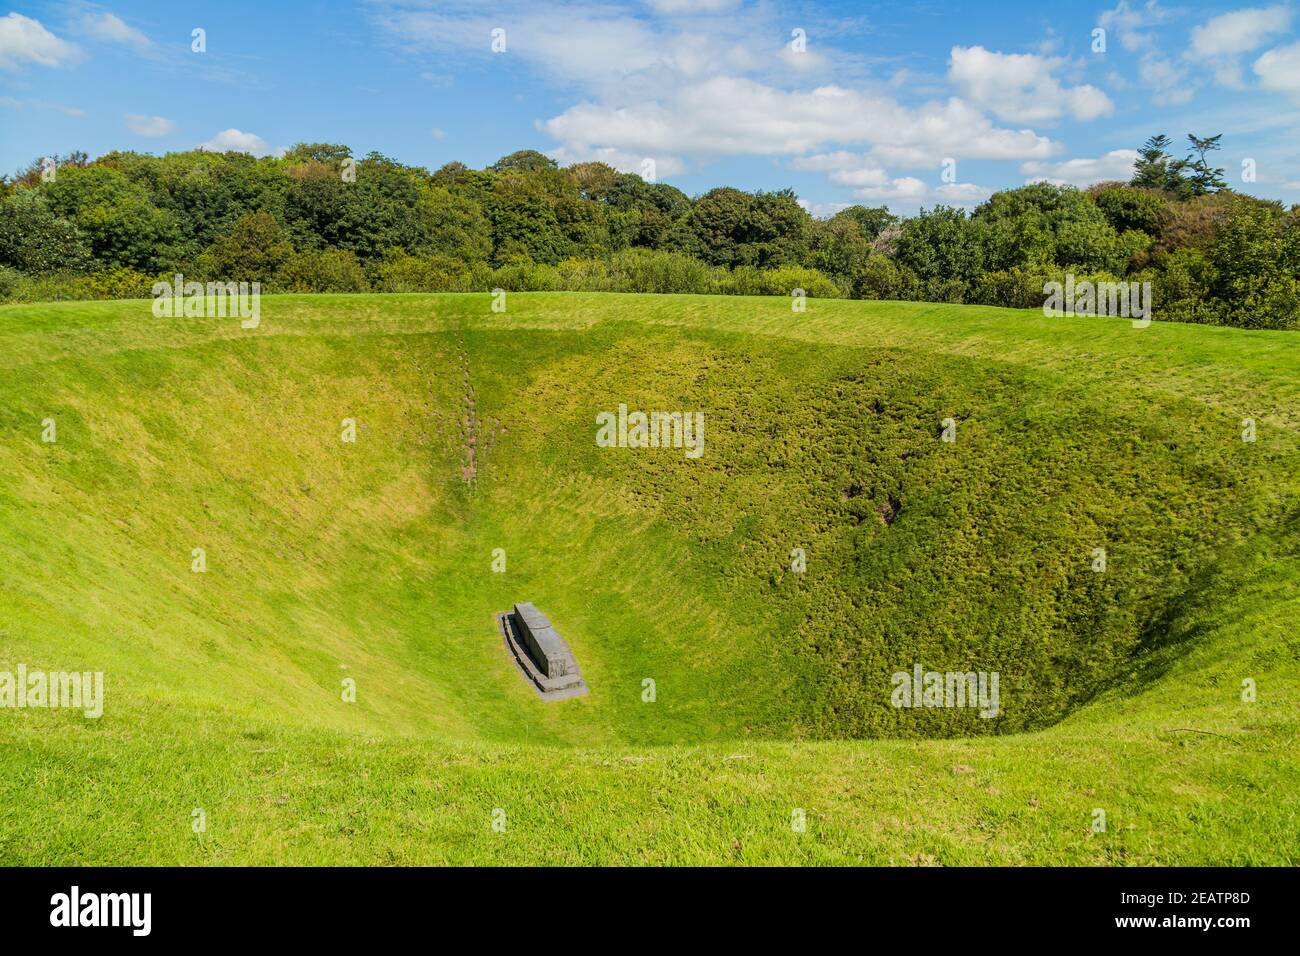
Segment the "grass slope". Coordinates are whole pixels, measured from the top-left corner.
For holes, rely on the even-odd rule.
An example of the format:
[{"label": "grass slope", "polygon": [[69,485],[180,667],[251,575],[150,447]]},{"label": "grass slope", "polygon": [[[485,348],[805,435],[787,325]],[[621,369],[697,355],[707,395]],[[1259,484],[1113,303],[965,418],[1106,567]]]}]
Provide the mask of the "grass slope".
[{"label": "grass slope", "polygon": [[[99,721],[62,711],[0,710],[0,863],[544,862],[1296,863],[1300,778],[1295,755],[1299,644],[1288,626],[1300,597],[1295,494],[1300,401],[1300,345],[1288,334],[1043,316],[992,308],[814,300],[802,316],[778,299],[513,293],[503,315],[483,295],[267,297],[257,331],[227,319],[155,319],[141,301],[0,307],[0,666],[105,671],[108,702]],[[547,610],[576,650],[592,695],[543,705],[515,672],[492,629],[491,613],[528,598]],[[594,414],[623,402],[634,408],[706,412],[706,455],[596,449]],[[891,708],[889,675],[917,663],[936,669],[999,671],[1002,714]],[[793,547],[807,551],[807,574],[788,571]],[[208,573],[190,572],[194,547],[206,549]],[[940,442],[941,420],[957,420],[957,442]],[[356,419],[357,442],[340,442],[342,419]],[[1107,573],[1090,570],[1095,547],[1107,548]],[[40,442],[44,418],[57,421],[58,442]],[[807,811],[808,832],[791,831],[793,809]],[[1257,441],[1241,441],[1242,419],[1257,421]],[[342,679],[356,680],[356,703],[341,700]],[[1095,808],[1107,811],[1106,833],[1091,830]],[[506,552],[506,573],[490,570],[495,548]]]}]

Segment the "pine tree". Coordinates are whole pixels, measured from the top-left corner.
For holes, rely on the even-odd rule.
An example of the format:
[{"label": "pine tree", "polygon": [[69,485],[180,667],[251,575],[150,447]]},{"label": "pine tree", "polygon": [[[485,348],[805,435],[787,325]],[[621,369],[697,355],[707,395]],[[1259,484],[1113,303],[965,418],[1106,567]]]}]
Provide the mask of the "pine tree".
[{"label": "pine tree", "polygon": [[[1131,185],[1155,189],[1169,189],[1176,186],[1175,180],[1180,180],[1184,161],[1174,159],[1167,150],[1173,144],[1169,137],[1163,134],[1158,134],[1149,138],[1139,152],[1139,158],[1135,164]],[[1175,188],[1171,191],[1179,191]]]},{"label": "pine tree", "polygon": [[1196,159],[1189,155],[1186,165],[1190,172],[1188,180],[1195,195],[1201,195],[1227,188],[1227,183],[1223,178],[1224,168],[1211,167],[1205,156],[1210,152],[1220,149],[1221,134],[1206,138],[1200,138],[1188,133],[1192,153],[1196,155]]}]

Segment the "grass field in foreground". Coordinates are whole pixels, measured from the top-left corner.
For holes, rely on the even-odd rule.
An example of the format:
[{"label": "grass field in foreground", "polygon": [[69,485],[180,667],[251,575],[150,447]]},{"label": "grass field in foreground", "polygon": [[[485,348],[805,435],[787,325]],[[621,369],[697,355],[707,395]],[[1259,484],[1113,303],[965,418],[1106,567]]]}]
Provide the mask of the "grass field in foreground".
[{"label": "grass field in foreground", "polygon": [[[0,667],[104,671],[105,716],[0,708],[0,863],[1297,863],[1300,805],[1296,751],[1300,647],[1290,622],[1300,598],[1297,506],[1300,346],[1292,334],[1061,318],[991,308],[813,300],[804,316],[777,299],[512,293],[503,315],[482,295],[265,297],[258,330],[227,319],[154,319],[146,301],[0,307]],[[511,666],[490,618],[515,600],[534,600],[571,642],[593,691],[588,698],[542,704]],[[1000,716],[890,707],[890,674],[919,662],[928,669],[1000,672]],[[596,448],[594,415],[618,407],[705,412],[705,455]],[[790,572],[791,549],[806,551],[807,572]],[[205,549],[207,573],[191,572],[193,548]],[[356,443],[339,441],[344,418],[356,421]],[[1107,549],[1106,573],[1091,570],[1095,548]],[[342,701],[342,680],[356,681],[356,703]],[[950,417],[958,440],[938,438]]]}]

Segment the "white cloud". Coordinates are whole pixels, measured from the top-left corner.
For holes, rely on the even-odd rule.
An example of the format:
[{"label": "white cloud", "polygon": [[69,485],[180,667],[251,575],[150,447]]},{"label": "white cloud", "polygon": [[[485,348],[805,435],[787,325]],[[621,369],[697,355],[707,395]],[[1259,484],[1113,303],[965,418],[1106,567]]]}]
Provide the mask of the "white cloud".
[{"label": "white cloud", "polygon": [[562,146],[548,153],[562,166],[583,162],[602,162],[621,172],[629,172],[644,176],[646,160],[653,160],[654,175],[656,179],[678,175],[685,171],[685,164],[677,157],[670,155],[663,155],[651,157],[624,151],[609,147],[578,149]]},{"label": "white cloud", "polygon": [[[1160,6],[1158,0],[1148,0],[1143,5],[1121,0],[1116,7],[1101,14],[1097,23],[1105,29],[1116,33],[1124,50],[1131,52],[1142,52],[1138,64],[1138,81],[1150,94],[1153,102],[1160,105],[1179,105],[1189,102],[1201,82],[1194,77],[1190,77],[1187,70],[1169,59],[1158,47],[1153,29],[1174,22],[1180,13]],[[1221,70],[1219,80],[1230,83],[1232,78],[1231,70]]]},{"label": "white cloud", "polygon": [[873,153],[886,163],[908,165],[938,165],[945,157],[993,160],[1047,158],[1060,152],[1060,145],[1027,129],[1014,130],[997,127],[978,109],[955,96],[943,103],[929,103],[916,108],[908,108],[892,101],[878,113],[882,124],[866,132],[863,139],[874,144]]},{"label": "white cloud", "polygon": [[1160,7],[1158,0],[1151,0],[1135,7],[1126,0],[1121,0],[1115,8],[1104,12],[1099,16],[1098,25],[1117,34],[1122,48],[1130,52],[1147,49],[1154,43],[1150,28],[1170,22],[1174,15],[1173,11]]},{"label": "white cloud", "polygon": [[825,172],[851,169],[867,166],[874,165],[874,161],[869,157],[843,150],[800,157],[791,162],[791,167],[803,171]]},{"label": "white cloud", "polygon": [[1266,52],[1255,61],[1253,69],[1263,88],[1287,95],[1300,102],[1300,41],[1287,46],[1274,49]]},{"label": "white cloud", "polygon": [[[912,176],[894,177],[872,156],[842,150],[797,158],[791,162],[791,166],[802,171],[826,172],[832,184],[852,189],[851,194],[855,199],[888,203],[898,206],[915,207],[925,203],[940,203],[957,206],[970,206],[991,196],[993,190],[971,183],[946,183],[937,185]],[[831,214],[848,204],[832,204]]]},{"label": "white cloud", "polygon": [[801,155],[830,144],[872,143],[886,162],[937,163],[945,156],[998,159],[1046,158],[1059,150],[1051,141],[1028,130],[1014,131],[995,127],[979,110],[958,99],[909,109],[891,98],[828,85],[807,92],[788,92],[745,79],[718,77],[678,91],[664,102],[646,102],[624,108],[590,103],[580,104],[541,124],[545,131],[572,148],[611,147],[644,156],[679,155]]},{"label": "white cloud", "polygon": [[[946,98],[948,87],[892,89],[871,79],[865,62],[839,50],[808,23],[808,51],[797,55],[790,47],[790,31],[800,24],[769,4],[707,3],[649,0],[649,16],[592,0],[563,6],[562,16],[520,0],[500,0],[489,12],[472,0],[444,0],[433,8],[415,0],[375,0],[371,15],[388,40],[415,57],[474,57],[503,69],[523,70],[553,87],[578,91],[568,107],[536,124],[558,144],[549,154],[562,163],[600,159],[619,169],[638,171],[644,158],[655,159],[659,177],[682,171],[693,161],[740,155],[798,157],[849,146],[872,155],[876,165],[937,166],[943,157],[1022,160],[1051,158],[1061,147],[1029,128],[1003,128],[981,108],[958,97]],[[1111,109],[1108,98],[1092,86],[1066,90],[1054,79],[1061,112],[1088,117]],[[863,168],[836,174],[846,188],[883,188],[892,178]],[[505,30],[506,54],[491,54],[491,33],[497,26]],[[834,84],[818,78],[834,67]]]},{"label": "white cloud", "polygon": [[267,156],[270,152],[265,141],[258,135],[231,128],[220,132],[207,142],[200,144],[199,149],[217,152],[235,151],[248,153],[255,156]]},{"label": "white cloud", "polygon": [[1139,63],[1139,81],[1151,92],[1153,101],[1162,105],[1180,105],[1190,101],[1195,91],[1195,83],[1189,79],[1187,71],[1155,52],[1145,53]]},{"label": "white cloud", "polygon": [[1089,121],[1113,112],[1113,104],[1104,92],[1092,85],[1065,86],[1056,78],[1056,72],[1067,65],[1065,58],[1040,56],[1036,54],[1008,54],[990,51],[981,46],[969,47],[956,46],[951,49],[949,78],[959,93],[1005,120],[1028,123],[1051,121],[1067,114],[1078,120]]},{"label": "white cloud", "polygon": [[1244,9],[1216,16],[1191,31],[1192,44],[1186,56],[1208,59],[1226,56],[1233,56],[1252,51],[1263,45],[1271,36],[1288,31],[1292,18],[1292,11],[1284,4],[1269,7]]},{"label": "white cloud", "polygon": [[830,66],[830,60],[812,47],[806,47],[801,51],[797,51],[788,43],[781,48],[779,55],[782,62],[793,71],[808,73],[824,69]]},{"label": "white cloud", "polygon": [[739,6],[740,0],[648,0],[648,5],[657,12],[664,14],[708,14],[724,12],[734,9]]},{"label": "white cloud", "polygon": [[879,186],[864,187],[853,192],[855,198],[878,202],[892,203],[907,206],[917,206],[927,203],[940,203],[945,205],[969,207],[990,197],[994,190],[971,183],[959,183],[945,184],[935,187],[915,177],[900,177]]},{"label": "white cloud", "polygon": [[176,125],[172,120],[159,116],[150,116],[139,114],[125,114],[124,119],[129,130],[138,135],[149,137],[159,137],[167,135],[175,131]]},{"label": "white cloud", "polygon": [[[697,76],[726,69],[752,68],[756,59],[742,45],[743,34],[718,35],[714,30],[694,30],[695,20],[682,20],[678,27],[664,27],[608,6],[581,5],[565,7],[561,15],[523,3],[502,2],[489,11],[469,0],[447,0],[433,9],[402,0],[378,5],[378,26],[395,42],[416,52],[447,52],[497,58],[497,63],[525,61],[541,68],[549,79],[604,94],[619,90],[634,90],[647,96],[675,75]],[[491,53],[492,30],[505,30],[506,53]]]},{"label": "white cloud", "polygon": [[843,202],[829,202],[825,203],[814,203],[809,207],[809,211],[812,216],[817,219],[827,219],[832,217],[839,212],[854,205],[853,203]]},{"label": "white cloud", "polygon": [[1131,149],[1117,149],[1096,158],[1079,158],[1058,162],[1047,163],[1034,161],[1022,164],[1021,173],[1030,177],[1029,182],[1045,181],[1058,185],[1086,186],[1099,182],[1117,180],[1126,182],[1131,179],[1134,164],[1138,158],[1138,151]]},{"label": "white cloud", "polygon": [[877,187],[886,185],[891,181],[888,171],[872,157],[842,150],[797,158],[790,163],[793,168],[803,171],[827,172],[829,181],[834,185],[857,188]]},{"label": "white cloud", "polygon": [[49,67],[58,67],[78,59],[81,53],[76,45],[60,39],[44,27],[39,21],[12,12],[0,19],[0,69],[14,70],[27,62]]},{"label": "white cloud", "polygon": [[145,34],[129,25],[112,13],[104,12],[96,14],[88,14],[83,18],[82,27],[89,34],[103,41],[123,44],[142,50],[152,48],[152,42]]}]

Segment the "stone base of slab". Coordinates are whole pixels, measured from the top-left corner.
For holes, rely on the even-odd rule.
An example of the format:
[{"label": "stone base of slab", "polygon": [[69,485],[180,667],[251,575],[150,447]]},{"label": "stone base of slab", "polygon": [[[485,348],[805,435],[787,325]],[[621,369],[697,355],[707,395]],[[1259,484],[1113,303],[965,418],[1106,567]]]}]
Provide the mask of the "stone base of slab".
[{"label": "stone base of slab", "polygon": [[560,678],[550,678],[540,670],[525,649],[522,639],[513,625],[510,612],[501,612],[496,615],[497,623],[507,649],[523,675],[544,700],[558,700],[581,696],[589,694],[589,688],[579,674],[566,675]]}]

